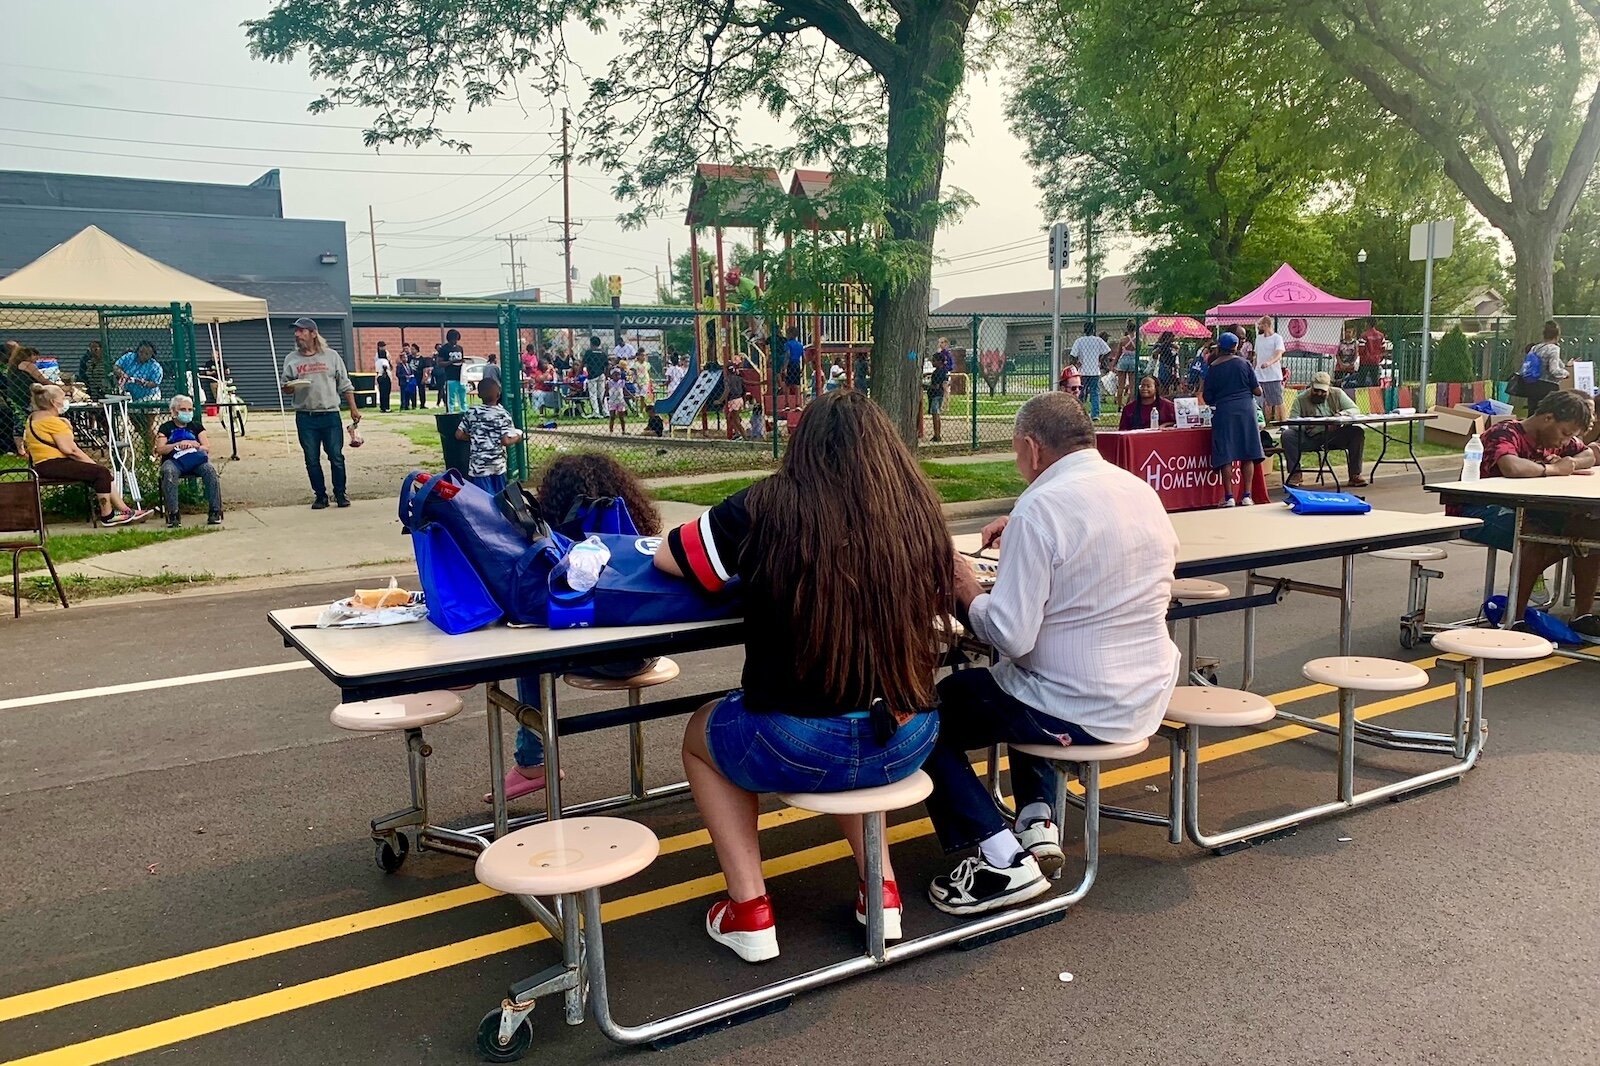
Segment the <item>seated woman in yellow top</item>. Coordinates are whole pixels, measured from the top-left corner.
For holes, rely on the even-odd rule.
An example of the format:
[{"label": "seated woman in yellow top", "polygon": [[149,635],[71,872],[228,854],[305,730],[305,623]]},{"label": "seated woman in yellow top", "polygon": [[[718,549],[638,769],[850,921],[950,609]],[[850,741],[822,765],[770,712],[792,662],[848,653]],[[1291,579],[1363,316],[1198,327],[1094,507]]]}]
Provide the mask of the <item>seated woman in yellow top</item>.
[{"label": "seated woman in yellow top", "polygon": [[99,499],[99,522],[104,525],[119,525],[143,521],[150,511],[135,511],[128,507],[114,487],[112,473],[107,467],[95,463],[77,446],[70,424],[63,416],[68,404],[64,390],[54,384],[36,384],[31,389],[31,412],[22,435],[32,465],[41,478],[64,481],[78,481],[90,484]]}]

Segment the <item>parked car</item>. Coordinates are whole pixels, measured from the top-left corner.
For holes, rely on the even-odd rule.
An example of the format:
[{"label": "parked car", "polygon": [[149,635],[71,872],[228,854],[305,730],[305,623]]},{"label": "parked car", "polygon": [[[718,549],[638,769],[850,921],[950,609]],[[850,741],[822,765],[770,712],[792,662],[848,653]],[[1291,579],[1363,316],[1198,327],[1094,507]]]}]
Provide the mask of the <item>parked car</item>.
[{"label": "parked car", "polygon": [[486,358],[467,356],[462,369],[462,383],[472,394],[476,394],[477,388],[483,377],[484,368],[487,364]]}]

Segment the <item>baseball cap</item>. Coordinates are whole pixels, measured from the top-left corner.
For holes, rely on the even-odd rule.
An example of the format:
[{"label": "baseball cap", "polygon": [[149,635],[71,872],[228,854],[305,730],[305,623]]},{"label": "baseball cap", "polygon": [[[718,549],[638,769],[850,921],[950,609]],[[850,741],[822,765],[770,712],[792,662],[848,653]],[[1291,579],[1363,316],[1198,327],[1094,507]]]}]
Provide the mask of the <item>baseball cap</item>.
[{"label": "baseball cap", "polygon": [[299,329],[306,329],[314,331],[318,329],[316,321],[311,318],[302,316],[296,319],[293,324],[294,328]]},{"label": "baseball cap", "polygon": [[1220,351],[1231,351],[1237,348],[1239,342],[1237,336],[1231,332],[1223,332],[1217,339],[1217,346]]},{"label": "baseball cap", "polygon": [[1326,388],[1331,387],[1332,383],[1331,375],[1328,372],[1320,371],[1313,374],[1311,380],[1311,384],[1313,388]]}]

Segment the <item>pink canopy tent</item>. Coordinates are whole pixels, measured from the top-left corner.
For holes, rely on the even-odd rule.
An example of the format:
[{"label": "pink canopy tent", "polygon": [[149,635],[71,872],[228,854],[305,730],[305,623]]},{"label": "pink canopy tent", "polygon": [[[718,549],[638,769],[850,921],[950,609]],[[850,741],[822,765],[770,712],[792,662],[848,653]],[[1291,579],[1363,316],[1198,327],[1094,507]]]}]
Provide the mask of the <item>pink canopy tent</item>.
[{"label": "pink canopy tent", "polygon": [[1217,306],[1207,310],[1206,322],[1215,326],[1249,321],[1268,315],[1278,321],[1286,338],[1288,350],[1333,354],[1337,347],[1340,324],[1346,319],[1364,317],[1371,315],[1371,301],[1353,300],[1332,296],[1304,280],[1292,266],[1284,263],[1269,279],[1251,293],[1231,303]]}]

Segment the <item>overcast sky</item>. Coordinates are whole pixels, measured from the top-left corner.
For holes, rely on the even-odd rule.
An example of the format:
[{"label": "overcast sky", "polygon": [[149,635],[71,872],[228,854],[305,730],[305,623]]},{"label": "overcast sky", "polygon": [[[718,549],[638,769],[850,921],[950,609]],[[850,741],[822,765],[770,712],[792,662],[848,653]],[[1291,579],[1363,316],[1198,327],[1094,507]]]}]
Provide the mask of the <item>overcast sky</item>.
[{"label": "overcast sky", "polygon": [[[351,242],[346,254],[354,292],[374,291],[367,214],[371,204],[377,220],[382,293],[393,294],[395,277],[440,277],[447,296],[495,292],[509,288],[508,245],[493,238],[511,233],[529,238],[518,246],[526,284],[563,296],[558,220],[561,214],[560,168],[550,165],[560,131],[541,107],[524,112],[512,103],[450,117],[440,124],[466,133],[474,151],[463,157],[440,148],[363,150],[358,112],[343,110],[315,119],[304,111],[316,88],[302,61],[291,66],[250,60],[239,23],[269,11],[270,0],[144,0],[59,0],[49,4],[13,1],[5,5],[7,78],[0,90],[0,158],[5,168],[243,184],[274,168],[281,170],[285,209],[293,217],[343,219]],[[997,81],[970,85],[970,136],[951,148],[945,180],[973,194],[978,204],[939,237],[934,283],[942,298],[1048,287],[1038,196],[1019,143],[1005,124],[1003,86]],[[574,250],[578,300],[595,273],[621,273],[629,298],[649,299],[657,267],[665,277],[669,242],[674,254],[688,247],[680,205],[643,231],[625,231],[613,221],[619,209],[602,172],[574,167],[572,214],[583,221]]]}]

